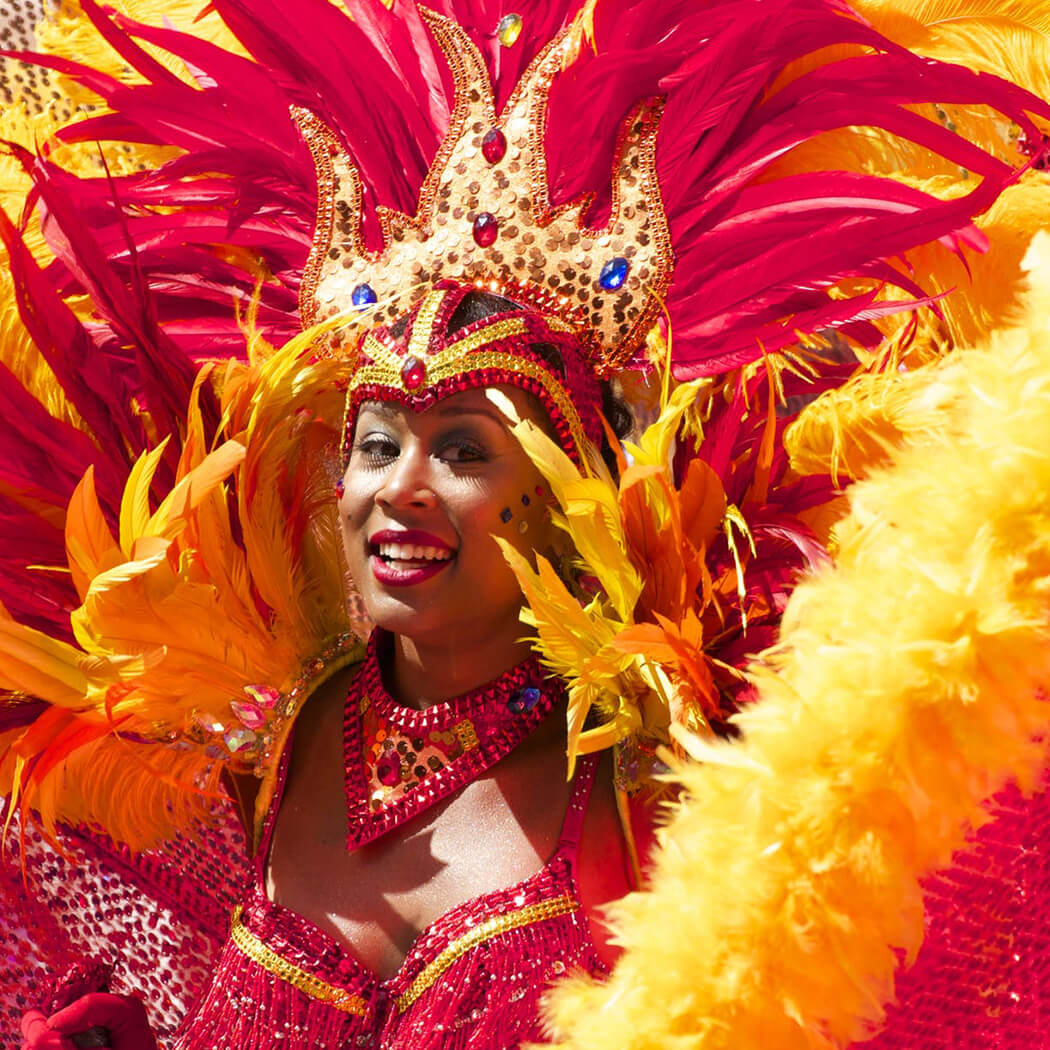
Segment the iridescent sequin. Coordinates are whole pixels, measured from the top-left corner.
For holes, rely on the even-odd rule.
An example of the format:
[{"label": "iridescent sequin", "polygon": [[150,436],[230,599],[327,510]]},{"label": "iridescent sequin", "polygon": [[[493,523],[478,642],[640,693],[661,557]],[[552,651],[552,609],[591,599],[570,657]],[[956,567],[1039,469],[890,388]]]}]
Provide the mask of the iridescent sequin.
[{"label": "iridescent sequin", "polygon": [[501,45],[508,48],[513,46],[517,41],[522,31],[523,21],[520,15],[516,13],[510,13],[501,18],[497,27],[497,37]]}]

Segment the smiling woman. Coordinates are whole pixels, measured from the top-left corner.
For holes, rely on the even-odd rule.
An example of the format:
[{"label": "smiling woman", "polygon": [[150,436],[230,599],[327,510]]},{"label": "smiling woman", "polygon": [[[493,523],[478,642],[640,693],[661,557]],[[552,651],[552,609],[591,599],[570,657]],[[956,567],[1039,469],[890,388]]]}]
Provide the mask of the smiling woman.
[{"label": "smiling woman", "polygon": [[[566,746],[565,687],[544,674],[521,627],[523,594],[498,539],[529,559],[552,555],[557,539],[548,484],[489,395],[498,389],[517,415],[552,436],[559,432],[546,399],[560,412],[567,456],[590,456],[573,436],[594,425],[564,395],[566,356],[582,352],[564,332],[555,332],[561,350],[538,341],[552,321],[539,310],[447,282],[402,319],[369,334],[374,359],[399,358],[385,385],[373,371],[364,401],[351,383],[345,429],[347,466],[337,487],[346,563],[374,628],[363,664],[330,679],[300,715],[264,822],[257,889],[237,919],[235,949],[223,953],[212,986],[181,1036],[180,1047],[208,1047],[229,1028],[224,988],[258,986],[269,960],[291,958],[288,946],[324,942],[336,964],[309,971],[356,1005],[322,1026],[309,995],[266,1025],[307,1024],[316,1039],[380,1033],[384,1047],[449,1046],[465,1015],[472,1029],[511,1044],[541,1037],[537,1000],[552,978],[567,968],[601,974],[612,956],[599,927],[590,924],[596,908],[630,889],[629,860],[608,775],[592,790],[597,762],[588,758],[568,785],[563,776]],[[478,1000],[478,981],[515,985],[515,997]],[[452,374],[432,382],[431,374],[452,349]],[[410,361],[427,379],[410,384]],[[580,364],[582,392],[595,393]],[[508,318],[516,351],[506,353]]]},{"label": "smiling woman", "polygon": [[[824,975],[804,954],[828,926],[858,928],[866,917],[820,908],[824,855],[799,860],[817,889],[776,898],[783,916],[750,940],[766,949],[794,936],[795,968],[753,970],[744,952],[718,965],[689,951],[690,931],[714,913],[665,896],[647,970],[672,946],[683,992],[637,1005],[616,978],[638,966],[637,942],[608,936],[601,909],[645,883],[653,819],[683,748],[734,758],[701,740],[737,732],[729,717],[753,697],[748,655],[772,644],[798,576],[822,561],[841,493],[832,469],[802,479],[787,465],[788,406],[842,381],[860,357],[878,368],[917,348],[883,341],[885,318],[928,301],[920,276],[952,248],[968,267],[985,237],[971,224],[1040,152],[1047,105],[1008,82],[906,52],[836,0],[524,0],[510,11],[486,1],[242,0],[164,4],[164,26],[147,26],[89,0],[69,1],[42,32],[52,51],[32,59],[62,76],[78,116],[35,155],[14,145],[1,159],[27,187],[22,225],[0,218],[12,285],[1,330],[0,408],[20,424],[3,431],[0,463],[0,789],[23,872],[0,869],[0,892],[21,918],[0,946],[21,968],[12,997],[28,1050],[87,1045],[136,1050],[154,1045],[137,994],[165,1045],[180,1050],[509,1050],[551,1038],[542,1003],[553,985],[574,977],[589,1004],[612,968],[612,995],[655,1019],[656,1037],[625,1028],[605,1046],[760,1046],[735,1034],[748,980],[784,1036],[808,1047],[863,1028],[880,1005],[810,988]],[[734,930],[792,843],[725,834],[726,852],[747,853]],[[691,989],[716,965],[729,1004],[715,1022],[696,1007]],[[653,423],[625,447],[613,385]],[[772,735],[806,757],[799,706]],[[609,1002],[576,1021],[580,1032],[615,1014]],[[41,992],[37,958],[64,976]],[[153,17],[154,0],[124,0],[121,8]],[[44,141],[30,123],[13,140]]]}]

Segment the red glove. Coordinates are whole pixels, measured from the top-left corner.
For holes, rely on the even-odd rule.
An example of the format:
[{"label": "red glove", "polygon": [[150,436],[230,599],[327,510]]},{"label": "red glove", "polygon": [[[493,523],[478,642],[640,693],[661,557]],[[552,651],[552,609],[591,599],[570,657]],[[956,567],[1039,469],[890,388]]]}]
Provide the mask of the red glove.
[{"label": "red glove", "polygon": [[39,1010],[31,1010],[24,1014],[21,1020],[21,1030],[23,1038],[20,1050],[70,1050],[72,1044],[58,1033],[48,1028],[46,1015]]},{"label": "red glove", "polygon": [[137,998],[97,992],[82,996],[71,1004],[48,1017],[39,1011],[30,1011],[22,1018],[23,1050],[73,1050],[84,1047],[104,1047],[110,1050],[157,1050],[157,1045],[149,1025],[145,1009]]}]

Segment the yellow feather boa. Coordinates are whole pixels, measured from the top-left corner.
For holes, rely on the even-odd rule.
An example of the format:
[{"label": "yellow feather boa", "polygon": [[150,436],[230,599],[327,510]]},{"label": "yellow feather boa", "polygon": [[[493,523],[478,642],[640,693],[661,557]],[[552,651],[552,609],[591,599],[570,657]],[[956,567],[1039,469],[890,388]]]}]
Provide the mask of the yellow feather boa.
[{"label": "yellow feather boa", "polygon": [[937,429],[912,431],[887,464],[853,488],[834,566],[798,586],[785,617],[781,644],[754,667],[762,699],[738,720],[744,736],[737,743],[689,743],[695,759],[675,772],[685,794],[662,835],[648,892],[630,895],[610,911],[624,953],[607,983],[575,978],[552,996],[548,1015],[563,1049],[724,1048],[743,1050],[835,1047],[863,1037],[878,1024],[892,992],[898,950],[913,958],[922,938],[921,876],[945,864],[986,815],[981,803],[1011,778],[1030,788],[1048,756],[1038,737],[1050,727],[1050,709],[1042,691],[1050,676],[1050,239],[1044,235],[1032,251],[1039,270],[1026,323],[928,369],[909,386],[917,407],[932,400],[945,407]]}]

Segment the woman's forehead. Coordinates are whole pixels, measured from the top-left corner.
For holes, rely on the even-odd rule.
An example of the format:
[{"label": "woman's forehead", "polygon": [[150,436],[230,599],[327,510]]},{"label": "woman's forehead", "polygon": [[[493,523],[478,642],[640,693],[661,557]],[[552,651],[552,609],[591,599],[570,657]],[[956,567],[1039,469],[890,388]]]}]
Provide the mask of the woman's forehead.
[{"label": "woman's forehead", "polygon": [[358,412],[358,421],[367,414],[388,420],[397,420],[408,426],[422,422],[429,423],[450,419],[477,416],[485,417],[501,425],[507,425],[509,421],[489,397],[487,391],[495,388],[509,398],[520,416],[532,419],[541,424],[547,419],[539,404],[525,392],[512,386],[500,384],[489,388],[473,388],[451,394],[421,409],[395,400],[368,400],[361,403]]}]

